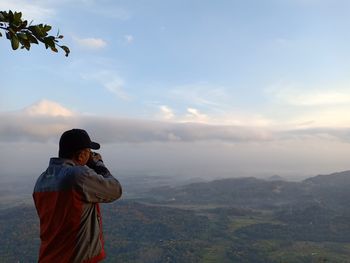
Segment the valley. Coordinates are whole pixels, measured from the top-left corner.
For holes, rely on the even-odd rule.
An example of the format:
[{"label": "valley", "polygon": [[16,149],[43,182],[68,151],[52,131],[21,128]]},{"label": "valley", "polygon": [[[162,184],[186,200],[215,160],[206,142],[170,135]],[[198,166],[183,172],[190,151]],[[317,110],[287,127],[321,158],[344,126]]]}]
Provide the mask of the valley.
[{"label": "valley", "polygon": [[[347,205],[350,198],[350,171],[330,175],[313,177],[300,182],[291,182],[279,180],[266,180],[254,178],[234,178],[186,183],[176,182],[159,178],[134,178],[124,183],[125,197],[120,201],[102,206],[107,255],[105,262],[262,262],[349,262],[350,254],[350,210]],[[3,262],[36,262],[39,243],[38,220],[34,208],[28,200],[11,207],[3,207],[0,211],[0,256]],[[148,183],[134,184],[134,188],[128,189],[128,185],[138,179]]]}]

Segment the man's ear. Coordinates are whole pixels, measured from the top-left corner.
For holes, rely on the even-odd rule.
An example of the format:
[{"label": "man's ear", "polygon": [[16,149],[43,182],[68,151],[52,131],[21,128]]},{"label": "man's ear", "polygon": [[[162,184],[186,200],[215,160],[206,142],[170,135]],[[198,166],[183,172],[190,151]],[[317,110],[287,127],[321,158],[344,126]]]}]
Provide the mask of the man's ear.
[{"label": "man's ear", "polygon": [[84,152],[80,151],[76,153],[73,158],[74,162],[80,165],[82,164],[84,159],[83,153]]},{"label": "man's ear", "polygon": [[76,156],[77,161],[78,161],[80,164],[83,158],[82,153],[83,152],[79,152]]}]

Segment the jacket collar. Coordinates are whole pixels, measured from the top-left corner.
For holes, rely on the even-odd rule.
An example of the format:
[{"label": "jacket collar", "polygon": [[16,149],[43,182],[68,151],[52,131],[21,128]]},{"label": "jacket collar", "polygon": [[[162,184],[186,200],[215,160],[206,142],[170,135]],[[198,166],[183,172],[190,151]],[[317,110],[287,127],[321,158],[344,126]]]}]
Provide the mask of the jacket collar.
[{"label": "jacket collar", "polygon": [[50,159],[50,165],[65,165],[74,166],[76,165],[73,160],[69,159],[54,157]]}]

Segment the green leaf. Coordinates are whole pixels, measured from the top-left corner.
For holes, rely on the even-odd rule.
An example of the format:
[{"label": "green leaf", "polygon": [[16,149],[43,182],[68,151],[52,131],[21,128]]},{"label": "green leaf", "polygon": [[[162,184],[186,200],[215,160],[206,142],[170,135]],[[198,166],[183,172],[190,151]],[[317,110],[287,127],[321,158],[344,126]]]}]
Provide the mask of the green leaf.
[{"label": "green leaf", "polygon": [[8,29],[10,33],[15,34],[16,34],[15,30],[12,28],[10,28]]},{"label": "green leaf", "polygon": [[22,13],[20,12],[15,12],[14,14],[14,18],[15,22],[16,20],[20,21],[22,16]]},{"label": "green leaf", "polygon": [[0,21],[5,22],[7,23],[8,21],[8,15],[6,11],[2,11],[1,13],[0,11]]},{"label": "green leaf", "polygon": [[19,40],[19,42],[20,42],[22,46],[21,45],[21,49],[26,48],[24,49],[29,50],[30,46],[30,44],[28,40]]},{"label": "green leaf", "polygon": [[43,43],[46,49],[50,48],[54,52],[58,52],[58,48],[61,48],[65,52],[65,56],[69,55],[70,51],[68,47],[60,45],[60,40],[64,38],[58,30],[57,35],[53,36],[47,33],[52,29],[51,25],[41,24],[36,25],[32,25],[32,21],[28,26],[28,20],[22,20],[22,12],[14,12],[10,10],[9,12],[4,11],[0,11],[0,27],[4,29],[0,33],[0,37],[4,37],[6,33],[6,38],[10,40],[12,49],[17,50],[18,48],[30,50],[31,44],[39,44],[39,42]]},{"label": "green leaf", "polygon": [[19,27],[17,28],[20,30],[22,30],[26,28],[28,23],[26,19],[25,21],[23,21],[21,22]]},{"label": "green leaf", "polygon": [[30,42],[30,43],[39,44],[38,40],[31,34],[28,32],[26,32],[27,37]]},{"label": "green leaf", "polygon": [[65,52],[65,55],[67,58],[70,52],[70,49],[66,46],[61,46],[61,50],[62,48]]},{"label": "green leaf", "polygon": [[14,15],[12,11],[10,10],[8,14],[8,19],[9,23],[12,23],[14,19]]},{"label": "green leaf", "polygon": [[[28,50],[28,47],[30,47],[30,41],[26,38],[23,38],[19,35],[21,34],[17,34],[18,39],[21,45],[22,45],[21,48],[25,48],[24,47]],[[24,36],[26,37],[26,35]]]},{"label": "green leaf", "polygon": [[28,50],[30,49],[30,44],[29,40],[24,40],[20,42],[22,43],[21,44]]},{"label": "green leaf", "polygon": [[4,16],[3,12],[0,12],[0,21],[5,22],[6,22],[5,16]]},{"label": "green leaf", "polygon": [[51,50],[57,53],[58,51],[56,47],[52,46],[51,47],[50,46]]},{"label": "green leaf", "polygon": [[13,35],[11,39],[11,45],[13,50],[14,50],[18,49],[19,45],[19,41],[16,35]]},{"label": "green leaf", "polygon": [[28,30],[30,30],[34,35],[35,36],[39,38],[44,37],[48,34],[47,33],[43,31],[43,29],[42,24],[34,26],[30,26],[29,25]]},{"label": "green leaf", "polygon": [[49,25],[45,25],[44,28],[45,33],[46,32],[50,31],[52,27]]},{"label": "green leaf", "polygon": [[19,39],[22,39],[27,40],[28,38],[26,34],[24,33],[18,33],[16,34]]},{"label": "green leaf", "polygon": [[13,23],[14,25],[19,26],[20,26],[22,22],[21,18],[22,14],[21,12],[15,12],[14,14]]},{"label": "green leaf", "polygon": [[43,42],[49,46],[52,47],[56,46],[55,45],[54,39],[56,39],[52,36],[47,37],[43,38]]}]

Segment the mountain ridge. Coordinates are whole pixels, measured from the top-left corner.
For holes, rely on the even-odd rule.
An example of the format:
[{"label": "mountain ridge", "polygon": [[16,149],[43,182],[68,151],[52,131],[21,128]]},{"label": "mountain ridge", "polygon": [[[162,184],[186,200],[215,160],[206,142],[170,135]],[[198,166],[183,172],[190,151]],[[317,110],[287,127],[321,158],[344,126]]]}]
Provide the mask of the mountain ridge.
[{"label": "mountain ridge", "polygon": [[271,206],[275,207],[303,202],[322,202],[330,206],[334,205],[344,207],[350,199],[350,171],[345,171],[324,175],[318,175],[311,177],[299,182],[276,180],[261,179],[253,177],[246,177],[218,179],[207,182],[193,183],[181,186],[171,187],[167,186],[154,188],[145,193],[144,197],[154,202],[159,202],[165,204],[223,204],[230,203],[233,205],[241,205],[253,208],[264,206],[268,207]]}]

